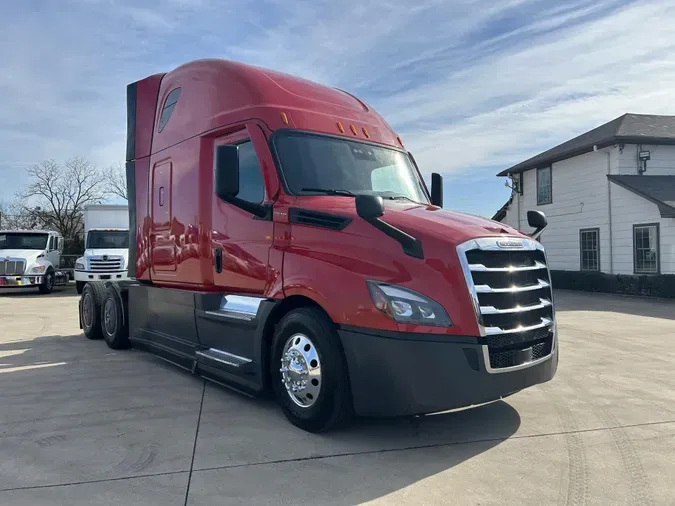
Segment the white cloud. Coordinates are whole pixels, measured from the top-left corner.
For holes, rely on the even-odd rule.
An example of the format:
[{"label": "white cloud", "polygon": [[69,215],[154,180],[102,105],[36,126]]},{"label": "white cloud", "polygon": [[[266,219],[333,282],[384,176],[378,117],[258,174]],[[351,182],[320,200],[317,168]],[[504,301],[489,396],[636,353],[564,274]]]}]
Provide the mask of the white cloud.
[{"label": "white cloud", "polygon": [[403,0],[346,1],[342,2],[265,0],[246,6],[240,2],[161,0],[139,4],[126,0],[71,0],[52,12],[32,12],[15,5],[0,19],[0,88],[3,98],[0,121],[0,199],[27,163],[48,157],[87,156],[98,164],[114,163],[124,156],[125,114],[125,84],[194,58],[213,56],[229,57],[307,77],[352,91],[375,107],[399,132],[426,172],[469,173],[484,185],[497,171],[626,112],[675,114],[675,62],[671,57],[675,44],[671,35],[675,17],[675,5],[668,1],[579,0],[563,3],[552,0],[419,0],[412,4]]}]

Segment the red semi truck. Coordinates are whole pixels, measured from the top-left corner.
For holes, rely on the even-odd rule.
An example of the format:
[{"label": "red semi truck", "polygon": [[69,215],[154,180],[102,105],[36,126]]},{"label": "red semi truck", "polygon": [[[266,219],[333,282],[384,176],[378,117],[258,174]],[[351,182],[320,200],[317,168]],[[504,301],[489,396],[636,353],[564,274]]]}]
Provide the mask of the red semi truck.
[{"label": "red semi truck", "polygon": [[85,285],[79,304],[80,324],[88,338],[104,338],[111,348],[138,347],[213,381],[254,396],[271,389],[289,422],[309,431],[324,431],[349,421],[352,416],[392,416],[430,413],[493,401],[553,378],[558,364],[558,342],[550,275],[543,246],[536,239],[546,225],[544,214],[531,211],[527,216],[534,231],[531,237],[494,221],[442,209],[442,178],[433,173],[430,192],[414,160],[392,128],[371,107],[350,93],[277,72],[224,60],[208,59],[189,62],[165,74],[155,74],[128,85],[127,177],[130,227],[129,282],[92,282]]}]

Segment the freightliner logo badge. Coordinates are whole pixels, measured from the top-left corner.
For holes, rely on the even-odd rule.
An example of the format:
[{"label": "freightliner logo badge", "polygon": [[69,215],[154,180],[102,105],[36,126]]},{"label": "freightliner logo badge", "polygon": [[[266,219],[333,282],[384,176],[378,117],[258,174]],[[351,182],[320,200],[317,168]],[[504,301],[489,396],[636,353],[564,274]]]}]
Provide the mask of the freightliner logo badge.
[{"label": "freightliner logo badge", "polygon": [[497,246],[501,248],[508,249],[512,249],[523,248],[523,242],[519,240],[513,239],[503,239],[497,241]]}]

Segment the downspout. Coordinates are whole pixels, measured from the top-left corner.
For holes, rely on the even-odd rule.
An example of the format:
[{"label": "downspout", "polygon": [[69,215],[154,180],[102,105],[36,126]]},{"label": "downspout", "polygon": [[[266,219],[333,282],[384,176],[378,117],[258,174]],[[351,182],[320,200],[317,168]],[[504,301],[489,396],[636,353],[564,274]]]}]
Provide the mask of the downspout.
[{"label": "downspout", "polygon": [[514,192],[515,194],[516,199],[517,203],[517,218],[518,216],[517,230],[522,231],[521,228],[521,213],[520,198],[521,196],[519,192]]},{"label": "downspout", "polygon": [[[611,186],[612,184],[609,178],[607,178],[608,198],[608,213],[609,235],[609,256],[610,260],[609,265],[609,273],[613,275],[613,257],[612,218],[612,205]],[[607,156],[607,175],[610,175],[611,171],[610,156],[610,152],[606,150],[604,154]]]}]

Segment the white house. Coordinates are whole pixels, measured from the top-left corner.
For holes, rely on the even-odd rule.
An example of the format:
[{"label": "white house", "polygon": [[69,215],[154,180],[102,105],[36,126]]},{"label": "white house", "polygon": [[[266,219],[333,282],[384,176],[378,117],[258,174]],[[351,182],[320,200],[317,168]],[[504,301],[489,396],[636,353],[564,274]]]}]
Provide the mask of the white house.
[{"label": "white house", "polygon": [[552,270],[598,272],[610,274],[641,275],[675,274],[675,116],[626,114],[505,170],[497,175],[510,177],[513,189],[511,198],[493,218],[526,232],[531,230],[527,224],[526,214],[528,210],[539,210],[545,213],[549,224],[542,236]]}]

